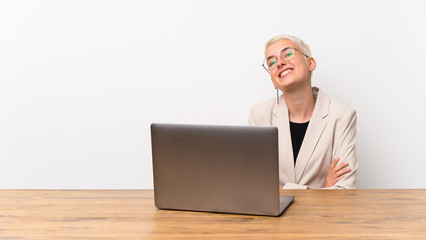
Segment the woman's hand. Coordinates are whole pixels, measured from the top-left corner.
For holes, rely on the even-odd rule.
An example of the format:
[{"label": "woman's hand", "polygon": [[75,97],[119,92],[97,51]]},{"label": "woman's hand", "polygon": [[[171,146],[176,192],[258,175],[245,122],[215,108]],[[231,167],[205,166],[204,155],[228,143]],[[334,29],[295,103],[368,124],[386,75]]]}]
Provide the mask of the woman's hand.
[{"label": "woman's hand", "polygon": [[351,170],[350,168],[346,168],[348,165],[348,163],[341,163],[337,165],[337,164],[340,160],[340,158],[335,158],[329,168],[329,171],[325,182],[323,188],[331,187],[337,183],[339,181],[345,177],[345,174],[350,172]]}]

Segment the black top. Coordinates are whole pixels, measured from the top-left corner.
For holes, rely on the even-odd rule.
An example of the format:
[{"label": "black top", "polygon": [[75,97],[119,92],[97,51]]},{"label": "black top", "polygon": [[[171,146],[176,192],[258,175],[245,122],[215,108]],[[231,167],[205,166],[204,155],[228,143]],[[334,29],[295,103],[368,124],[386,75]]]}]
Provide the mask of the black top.
[{"label": "black top", "polygon": [[296,123],[290,122],[290,128],[292,143],[294,160],[294,164],[296,164],[296,160],[303,141],[309,122],[309,121],[305,123]]}]

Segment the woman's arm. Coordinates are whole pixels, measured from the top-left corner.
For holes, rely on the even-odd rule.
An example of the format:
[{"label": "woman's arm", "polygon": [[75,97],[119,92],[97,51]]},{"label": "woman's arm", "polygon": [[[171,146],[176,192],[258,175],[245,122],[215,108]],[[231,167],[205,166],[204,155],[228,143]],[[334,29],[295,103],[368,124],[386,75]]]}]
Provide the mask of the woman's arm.
[{"label": "woman's arm", "polygon": [[323,188],[330,188],[334,186],[337,182],[341,180],[347,175],[344,175],[348,173],[352,170],[349,168],[347,168],[349,164],[345,162],[343,162],[339,164],[337,163],[341,160],[338,158],[333,160],[332,164],[330,165],[328,174],[325,182]]},{"label": "woman's arm", "polygon": [[[335,138],[333,154],[333,159],[335,159],[331,165],[324,187],[344,189],[351,189],[356,188],[356,179],[358,164],[356,156],[356,129],[357,115],[355,110],[352,110],[347,113],[342,118],[337,120],[335,131]],[[340,164],[336,163],[341,160]],[[332,182],[333,186],[329,186]]]}]

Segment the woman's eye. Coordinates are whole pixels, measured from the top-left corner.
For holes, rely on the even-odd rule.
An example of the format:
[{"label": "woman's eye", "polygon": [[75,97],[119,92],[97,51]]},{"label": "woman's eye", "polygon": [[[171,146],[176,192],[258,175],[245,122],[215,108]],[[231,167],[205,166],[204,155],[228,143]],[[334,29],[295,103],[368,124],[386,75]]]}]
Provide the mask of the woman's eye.
[{"label": "woman's eye", "polygon": [[285,54],[285,57],[289,57],[293,55],[294,54],[290,52],[290,53]]},{"label": "woman's eye", "polygon": [[274,66],[276,63],[276,61],[272,61],[269,65],[270,66]]}]

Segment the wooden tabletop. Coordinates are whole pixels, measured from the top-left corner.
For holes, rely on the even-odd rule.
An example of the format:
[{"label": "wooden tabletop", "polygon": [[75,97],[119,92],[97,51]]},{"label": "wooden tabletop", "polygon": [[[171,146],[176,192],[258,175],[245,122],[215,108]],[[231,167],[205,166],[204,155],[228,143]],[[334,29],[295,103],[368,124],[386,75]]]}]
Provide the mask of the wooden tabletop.
[{"label": "wooden tabletop", "polygon": [[158,210],[154,205],[153,190],[0,190],[0,239],[147,239],[224,239],[361,239],[426,239],[426,189],[407,189],[403,190],[282,190],[281,195],[295,195],[295,201],[281,217],[273,217],[181,211]]}]

